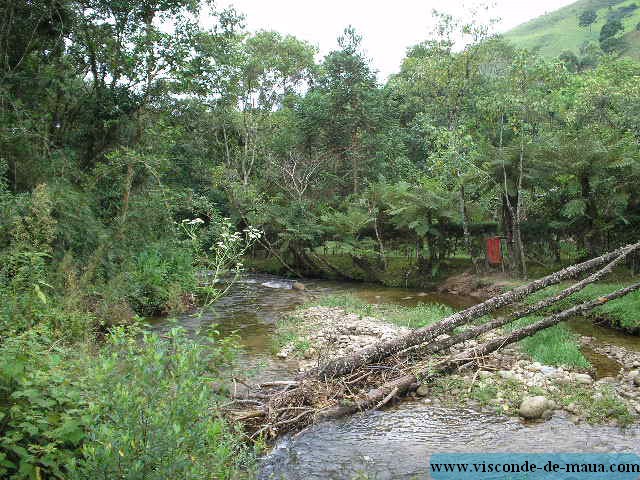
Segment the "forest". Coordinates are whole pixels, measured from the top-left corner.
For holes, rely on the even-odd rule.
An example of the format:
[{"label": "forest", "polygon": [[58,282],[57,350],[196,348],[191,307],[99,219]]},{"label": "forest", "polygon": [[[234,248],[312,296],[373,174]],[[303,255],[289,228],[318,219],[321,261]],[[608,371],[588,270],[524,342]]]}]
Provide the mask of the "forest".
[{"label": "forest", "polygon": [[[223,292],[200,278],[203,270],[219,278],[248,268],[298,279],[317,277],[376,282],[390,286],[432,287],[453,273],[502,271],[509,278],[526,280],[638,241],[640,230],[640,62],[595,43],[552,59],[518,48],[494,32],[491,23],[469,22],[436,11],[437,28],[428,39],[407,49],[400,70],[382,83],[363,49],[360,34],[348,25],[338,38],[338,47],[321,59],[316,46],[282,32],[246,30],[242,13],[196,0],[4,0],[0,10],[0,477],[10,479],[80,479],[251,478],[260,443],[245,443],[239,428],[215,411],[225,394],[211,391],[210,385],[238,355],[234,340],[212,331],[207,342],[194,342],[177,326],[165,335],[144,332],[144,318],[176,315],[216,301]],[[486,240],[500,237],[503,267],[486,262]],[[629,274],[640,270],[638,254],[625,260]]]}]

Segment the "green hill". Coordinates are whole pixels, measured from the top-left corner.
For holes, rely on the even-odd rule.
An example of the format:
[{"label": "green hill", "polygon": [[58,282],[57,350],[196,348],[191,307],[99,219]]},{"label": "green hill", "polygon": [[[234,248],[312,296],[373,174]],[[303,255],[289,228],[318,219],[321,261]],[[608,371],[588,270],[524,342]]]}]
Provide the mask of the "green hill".
[{"label": "green hill", "polygon": [[[625,55],[640,59],[640,33],[636,29],[640,19],[640,0],[581,0],[560,9],[538,17],[515,28],[504,34],[504,37],[519,47],[534,50],[539,50],[541,54],[547,57],[554,57],[567,50],[578,52],[584,42],[592,41],[598,44],[601,29],[611,15],[620,16],[624,29],[623,37],[628,46]],[[597,12],[597,20],[589,27],[579,27],[579,17],[585,10],[593,10]]]}]

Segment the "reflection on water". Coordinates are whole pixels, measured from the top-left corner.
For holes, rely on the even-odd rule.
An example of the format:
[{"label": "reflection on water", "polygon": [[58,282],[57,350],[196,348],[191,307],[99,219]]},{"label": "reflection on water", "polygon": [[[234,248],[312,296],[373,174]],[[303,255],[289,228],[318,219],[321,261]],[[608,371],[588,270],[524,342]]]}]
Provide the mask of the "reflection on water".
[{"label": "reflection on water", "polygon": [[600,342],[620,346],[632,351],[636,351],[640,352],[640,336],[629,335],[617,330],[603,326],[597,325],[585,318],[577,318],[567,321],[570,328],[580,335],[588,336],[596,338]]},{"label": "reflection on water", "polygon": [[[293,281],[270,275],[247,275],[236,282],[230,289],[228,293],[205,312],[191,315],[184,315],[178,320],[181,326],[196,334],[214,324],[224,336],[236,332],[241,338],[241,342],[248,353],[260,355],[270,353],[271,347],[271,338],[275,323],[282,314],[293,310],[302,304],[325,295],[352,293],[367,303],[376,304],[388,303],[409,306],[414,306],[420,303],[435,303],[446,304],[456,308],[463,308],[474,303],[473,299],[452,295],[429,293],[399,288],[391,288],[369,284],[312,280],[304,281],[305,291],[292,289]],[[168,320],[158,319],[154,323],[157,329],[167,328],[169,324]]]}]

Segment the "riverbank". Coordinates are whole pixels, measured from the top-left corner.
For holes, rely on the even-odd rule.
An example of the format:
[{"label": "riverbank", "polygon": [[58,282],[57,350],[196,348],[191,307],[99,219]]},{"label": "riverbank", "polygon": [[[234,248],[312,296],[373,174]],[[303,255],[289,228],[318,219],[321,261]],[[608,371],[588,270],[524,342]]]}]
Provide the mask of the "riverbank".
[{"label": "riverbank", "polygon": [[[573,422],[610,423],[625,425],[636,422],[640,413],[640,354],[612,345],[595,344],[599,353],[618,363],[620,368],[615,376],[600,377],[595,367],[589,363],[580,350],[581,343],[589,343],[593,347],[595,342],[571,333],[565,326],[559,326],[488,356],[477,371],[444,376],[431,383],[421,385],[412,396],[427,404],[459,408],[470,407],[504,415],[519,416],[529,419],[547,419],[563,411]],[[279,358],[297,359],[300,370],[306,370],[330,358],[344,354],[438,320],[447,314],[447,307],[424,305],[414,308],[391,306],[367,305],[347,296],[321,299],[316,305],[305,307],[289,315],[277,325],[277,354]],[[451,354],[474,346],[476,341],[470,340],[456,349],[452,348]],[[488,340],[494,333],[484,335],[480,340]]]},{"label": "riverbank", "polygon": [[[389,257],[387,268],[383,271],[356,265],[351,257],[344,255],[318,255],[335,268],[318,266],[313,272],[306,272],[316,278],[329,279],[348,279],[352,281],[378,284],[390,287],[397,287],[415,289],[473,298],[482,301],[523,284],[523,280],[514,279],[499,271],[476,275],[470,271],[468,261],[464,259],[452,259],[445,261],[435,275],[431,276],[417,270],[411,259],[400,257]],[[599,307],[588,315],[591,321],[634,335],[640,335],[640,292],[636,292],[623,298]],[[622,269],[613,273],[608,282],[592,285],[568,298],[568,302],[585,301],[615,290],[631,282],[629,272]],[[251,271],[287,276],[292,274],[275,258],[246,258],[246,266]],[[544,290],[531,298],[536,301],[544,296],[551,295],[568,286],[566,282]],[[529,272],[532,279],[551,273],[552,269],[539,267]],[[336,272],[343,272],[342,276]]]}]

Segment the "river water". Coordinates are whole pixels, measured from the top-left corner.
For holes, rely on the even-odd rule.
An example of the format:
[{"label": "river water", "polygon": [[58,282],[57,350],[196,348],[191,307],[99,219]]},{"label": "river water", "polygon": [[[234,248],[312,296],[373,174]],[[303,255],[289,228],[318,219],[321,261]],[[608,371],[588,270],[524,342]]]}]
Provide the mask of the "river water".
[{"label": "river water", "polygon": [[[428,457],[434,453],[475,452],[553,453],[568,452],[602,453],[623,452],[640,453],[640,426],[623,429],[613,426],[575,424],[561,413],[547,422],[525,423],[519,419],[471,409],[454,409],[430,405],[417,401],[405,401],[390,409],[359,414],[346,419],[321,423],[294,435],[281,438],[262,461],[259,478],[301,480],[324,479],[399,479],[428,478]],[[272,353],[272,336],[277,317],[321,295],[351,293],[372,304],[391,303],[410,306],[420,303],[443,303],[459,309],[474,304],[473,299],[449,295],[431,294],[410,290],[363,284],[323,281],[305,281],[306,290],[302,292],[293,289],[291,280],[265,275],[252,275],[242,278],[211,310],[200,315],[186,315],[179,319],[180,325],[195,333],[214,323],[223,334],[237,332],[245,349],[242,361],[248,370],[255,367],[262,379],[283,379],[295,374],[295,364],[274,359]],[[570,325],[576,332],[640,351],[640,339],[575,320]],[[588,349],[585,353],[596,366],[600,377],[615,374],[619,365]],[[157,327],[166,328],[169,324],[162,322]]]}]

